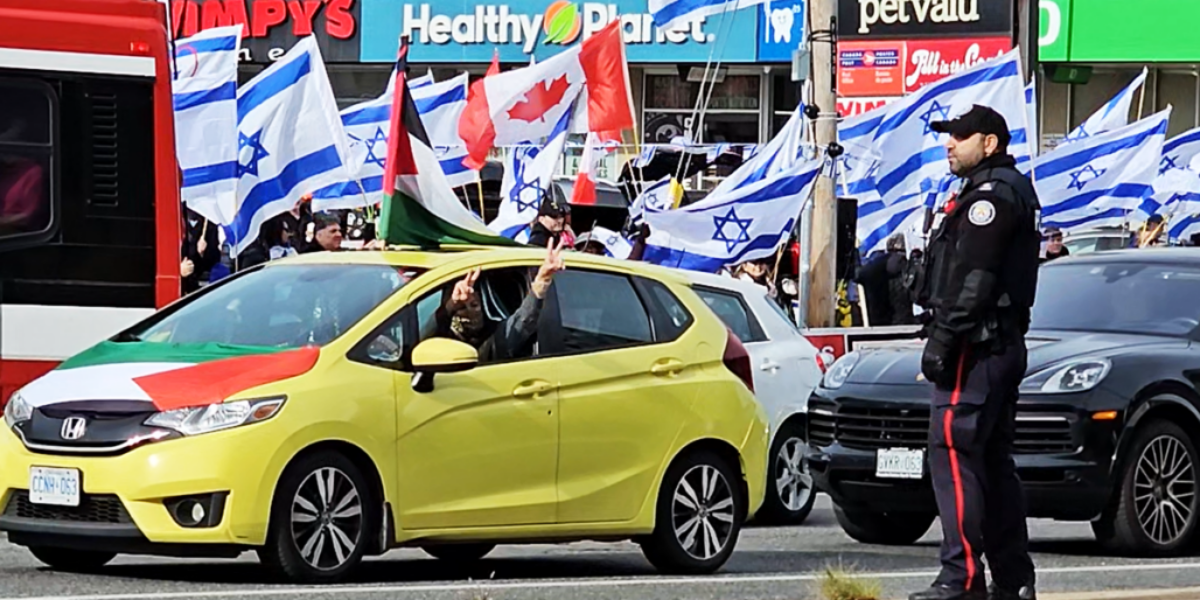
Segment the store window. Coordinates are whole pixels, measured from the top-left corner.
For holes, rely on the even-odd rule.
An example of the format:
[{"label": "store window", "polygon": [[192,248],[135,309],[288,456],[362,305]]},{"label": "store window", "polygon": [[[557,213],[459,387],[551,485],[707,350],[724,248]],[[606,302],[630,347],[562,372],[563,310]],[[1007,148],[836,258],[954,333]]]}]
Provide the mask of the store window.
[{"label": "store window", "polygon": [[[1172,109],[1167,135],[1168,139],[1197,126],[1198,100],[1198,78],[1195,70],[1163,70],[1154,71],[1152,81],[1155,91],[1154,98],[1155,112],[1163,110],[1169,105]],[[1152,114],[1147,109],[1146,114]]]},{"label": "store window", "polygon": [[772,114],[770,135],[773,139],[784,127],[800,102],[800,82],[792,82],[789,74],[772,76],[771,106]]},{"label": "store window", "polygon": [[[694,136],[697,143],[716,143],[753,144],[759,142],[760,94],[760,78],[756,75],[726,75],[713,85],[706,110],[698,124],[694,116],[700,91],[700,83],[684,81],[679,75],[647,73],[645,77],[644,102],[644,125],[646,143],[669,144],[672,139],[697,129],[702,131],[701,135]],[[703,92],[708,96],[710,86],[706,84]]]},{"label": "store window", "polygon": [[51,174],[54,145],[54,104],[53,93],[48,86],[20,80],[0,78],[0,93],[3,109],[0,113],[0,240],[44,233],[51,228],[53,215]]}]

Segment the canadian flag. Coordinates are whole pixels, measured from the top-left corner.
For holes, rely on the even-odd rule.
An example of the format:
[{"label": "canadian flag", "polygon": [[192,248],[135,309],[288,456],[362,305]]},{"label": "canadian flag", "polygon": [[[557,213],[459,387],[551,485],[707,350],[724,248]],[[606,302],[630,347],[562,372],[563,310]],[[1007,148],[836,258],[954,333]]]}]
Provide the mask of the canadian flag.
[{"label": "canadian flag", "polygon": [[633,127],[633,105],[627,65],[619,21],[614,21],[578,46],[533,65],[486,77],[473,84],[467,106],[459,123],[459,133],[470,153],[463,163],[476,170],[482,168],[491,149],[496,146],[514,145],[548,137],[563,114],[575,105],[572,132],[596,132],[619,131]]},{"label": "canadian flag", "polygon": [[576,181],[572,191],[572,196],[569,202],[575,205],[596,205],[596,179],[595,174],[600,162],[606,154],[611,153],[620,144],[621,136],[619,131],[598,132],[589,132],[580,161]]}]

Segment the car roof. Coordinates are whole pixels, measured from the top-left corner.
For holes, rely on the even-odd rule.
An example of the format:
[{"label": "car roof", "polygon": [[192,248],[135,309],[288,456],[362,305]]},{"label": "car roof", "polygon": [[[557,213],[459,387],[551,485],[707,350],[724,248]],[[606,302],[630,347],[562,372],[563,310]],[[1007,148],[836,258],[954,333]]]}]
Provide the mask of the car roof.
[{"label": "car roof", "polygon": [[751,296],[766,295],[766,290],[757,284],[726,275],[695,271],[683,271],[684,278],[688,279],[691,283],[734,291]]},{"label": "car roof", "polygon": [[1200,266],[1200,247],[1155,247],[1128,249],[1117,249],[1100,252],[1072,255],[1055,259],[1044,266],[1052,268],[1060,265],[1075,264],[1140,263],[1164,263]]}]

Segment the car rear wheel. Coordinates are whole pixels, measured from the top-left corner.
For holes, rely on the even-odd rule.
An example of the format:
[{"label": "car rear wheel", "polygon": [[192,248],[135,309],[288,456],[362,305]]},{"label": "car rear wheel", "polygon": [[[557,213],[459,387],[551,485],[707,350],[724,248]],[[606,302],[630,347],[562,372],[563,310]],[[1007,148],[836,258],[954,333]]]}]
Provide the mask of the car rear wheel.
[{"label": "car rear wheel", "polygon": [[56,570],[68,572],[92,572],[102,567],[115,558],[116,553],[47,547],[30,547],[29,549],[35,558]]},{"label": "car rear wheel", "polygon": [[1093,522],[1093,530],[1102,545],[1114,552],[1160,556],[1175,555],[1186,549],[1194,535],[1200,510],[1197,497],[1197,470],[1200,459],[1190,436],[1177,424],[1164,420],[1155,420],[1136,431],[1129,453],[1125,458],[1114,505],[1101,521]]},{"label": "car rear wheel", "polygon": [[379,516],[368,508],[378,505],[362,471],[345,456],[336,452],[320,452],[306,456],[286,470],[276,490],[266,546],[258,551],[261,561],[277,575],[294,582],[323,583],[341,581],[357,567],[379,526]]},{"label": "car rear wheel", "polygon": [[777,525],[801,525],[810,513],[815,502],[816,492],[806,456],[808,449],[802,428],[792,422],[781,427],[772,446],[770,474],[767,483],[766,499],[757,519],[766,524]]},{"label": "car rear wheel", "polygon": [[848,536],[862,543],[886,545],[909,545],[914,543],[926,533],[936,518],[936,514],[903,512],[897,513],[882,513],[863,510],[847,509],[835,504],[835,515],[838,522]]},{"label": "car rear wheel", "polygon": [[495,549],[495,544],[474,543],[476,544],[454,544],[426,546],[422,548],[427,554],[444,561],[458,564],[478,561]]},{"label": "car rear wheel", "polygon": [[711,451],[699,451],[678,460],[668,469],[659,493],[655,531],[642,544],[644,555],[660,572],[674,574],[705,574],[715,572],[727,561],[737,543],[746,512],[744,495],[737,472],[727,461]]}]

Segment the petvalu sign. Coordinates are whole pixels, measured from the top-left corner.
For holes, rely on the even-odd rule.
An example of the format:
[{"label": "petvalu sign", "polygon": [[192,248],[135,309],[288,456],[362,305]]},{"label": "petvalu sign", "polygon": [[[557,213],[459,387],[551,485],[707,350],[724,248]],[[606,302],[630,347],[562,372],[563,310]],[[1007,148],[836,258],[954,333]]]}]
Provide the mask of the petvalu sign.
[{"label": "petvalu sign", "polygon": [[838,0],[838,35],[842,38],[876,39],[881,38],[953,37],[980,35],[1012,35],[1012,0]]}]

